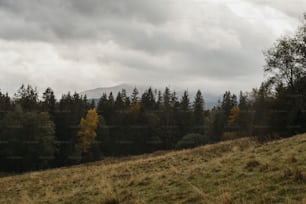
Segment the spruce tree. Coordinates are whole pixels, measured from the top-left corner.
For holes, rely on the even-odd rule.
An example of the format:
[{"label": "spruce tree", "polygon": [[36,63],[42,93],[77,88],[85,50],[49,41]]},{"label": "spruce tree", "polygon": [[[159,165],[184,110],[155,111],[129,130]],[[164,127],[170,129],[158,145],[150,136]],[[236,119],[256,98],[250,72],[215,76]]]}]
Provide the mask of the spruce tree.
[{"label": "spruce tree", "polygon": [[28,112],[30,111],[24,112],[19,104],[17,104],[14,111],[11,111],[5,116],[0,125],[0,140],[8,142],[4,144],[1,144],[0,153],[0,167],[4,170],[18,171],[33,170],[50,167],[51,163],[53,160],[56,149],[55,144],[55,129],[54,124],[50,119],[48,112]]},{"label": "spruce tree", "polygon": [[196,94],[195,99],[193,105],[193,121],[195,128],[194,126],[194,131],[198,133],[204,133],[204,100],[202,94],[200,90],[198,90]]},{"label": "spruce tree", "polygon": [[43,106],[43,110],[48,112],[52,117],[54,117],[56,109],[56,101],[54,93],[52,89],[51,88],[47,88],[43,94],[43,100],[42,102]]}]

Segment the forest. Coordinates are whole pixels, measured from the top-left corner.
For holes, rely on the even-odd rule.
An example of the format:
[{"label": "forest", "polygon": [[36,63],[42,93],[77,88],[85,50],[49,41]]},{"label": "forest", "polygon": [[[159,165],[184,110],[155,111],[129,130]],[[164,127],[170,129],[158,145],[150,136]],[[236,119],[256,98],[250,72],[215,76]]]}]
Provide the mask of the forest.
[{"label": "forest", "polygon": [[150,88],[140,94],[136,87],[131,95],[127,95],[125,90],[107,95],[103,93],[97,104],[92,100],[77,93],[67,93],[62,95],[60,99],[56,99],[53,89],[48,87],[40,97],[36,88],[29,85],[21,85],[12,98],[6,93],[0,93],[0,171],[17,172],[65,166],[100,160],[106,157],[119,157],[147,153],[155,151],[188,148],[210,143],[243,137],[253,137],[261,142],[306,132],[306,25],[302,25],[293,36],[284,36],[277,40],[272,47],[264,52],[265,61],[264,72],[267,77],[258,88],[235,95],[228,90],[224,93],[217,105],[211,109],[205,109],[205,87],[200,87],[195,98],[190,98],[187,89],[182,97],[178,98],[175,90],[171,90],[167,87],[163,90],[154,90]]}]

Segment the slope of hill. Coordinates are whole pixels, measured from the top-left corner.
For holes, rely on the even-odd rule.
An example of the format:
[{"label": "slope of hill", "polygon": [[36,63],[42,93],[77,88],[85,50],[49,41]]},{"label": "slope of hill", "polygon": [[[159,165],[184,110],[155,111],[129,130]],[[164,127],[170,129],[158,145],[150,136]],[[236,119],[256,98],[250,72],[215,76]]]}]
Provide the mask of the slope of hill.
[{"label": "slope of hill", "polygon": [[306,202],[306,133],[292,137],[264,144],[258,144],[247,138],[204,146],[188,150],[165,152],[158,152],[146,155],[116,159],[110,159],[90,164],[29,173],[21,175],[0,178],[0,203],[301,203]]}]

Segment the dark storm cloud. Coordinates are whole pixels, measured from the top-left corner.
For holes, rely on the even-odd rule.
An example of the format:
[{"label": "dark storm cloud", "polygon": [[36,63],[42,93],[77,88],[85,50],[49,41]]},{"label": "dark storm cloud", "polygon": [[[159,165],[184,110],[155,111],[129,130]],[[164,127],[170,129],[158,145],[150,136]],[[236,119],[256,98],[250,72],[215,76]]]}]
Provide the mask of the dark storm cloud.
[{"label": "dark storm cloud", "polygon": [[132,19],[130,18],[135,18],[146,21],[153,24],[158,24],[163,23],[171,16],[171,11],[168,10],[169,4],[171,4],[171,1],[163,0],[152,1],[134,0],[123,0],[109,1],[93,0],[87,1],[81,0],[71,1],[72,7],[77,11],[88,16],[97,15],[102,17],[123,18]]},{"label": "dark storm cloud", "polygon": [[[263,57],[261,52],[272,44],[283,31],[282,26],[292,31],[302,14],[306,6],[303,0],[295,0],[290,2],[283,0],[268,1],[264,0],[195,0],[191,1],[157,0],[151,1],[135,0],[0,0],[0,47],[3,51],[0,55],[0,70],[11,68],[4,79],[10,84],[6,89],[22,82],[30,82],[45,83],[37,73],[33,78],[34,72],[53,77],[48,77],[48,85],[66,89],[79,89],[83,90],[89,87],[100,86],[99,79],[108,83],[132,82],[165,84],[169,83],[186,84],[195,79],[205,82],[213,80],[227,82],[217,86],[227,90],[233,84],[237,86],[237,79],[246,78],[258,82],[262,74]],[[33,68],[21,74],[17,71],[25,64]],[[64,80],[65,76],[73,71],[73,76]],[[259,84],[249,84],[248,89]],[[59,77],[54,70],[61,72]],[[81,79],[77,84],[75,78]]]},{"label": "dark storm cloud", "polygon": [[50,1],[36,0],[10,0],[6,1],[4,0],[0,2],[0,13],[7,18],[2,19],[2,27],[0,35],[2,38],[28,40],[54,40],[54,38],[69,40],[87,38],[99,38],[104,32],[107,33],[113,28],[116,33],[116,23],[123,27],[128,21],[141,21],[155,25],[161,24],[167,21],[171,14],[171,10],[167,8],[172,2],[159,0],[154,1],[128,0],[107,1],[93,0],[54,0]]}]

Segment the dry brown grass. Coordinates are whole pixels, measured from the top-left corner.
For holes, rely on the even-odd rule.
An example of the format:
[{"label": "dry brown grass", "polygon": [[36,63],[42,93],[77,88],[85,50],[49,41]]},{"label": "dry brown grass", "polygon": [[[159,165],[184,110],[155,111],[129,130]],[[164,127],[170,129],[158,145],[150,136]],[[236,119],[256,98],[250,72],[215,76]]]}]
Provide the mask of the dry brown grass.
[{"label": "dry brown grass", "polygon": [[[187,150],[166,152],[158,152],[146,155],[106,160],[89,164],[30,173],[0,178],[0,203],[140,203],[245,203],[300,203],[305,201],[306,189],[305,175],[306,171],[306,134],[287,139],[276,141],[261,145],[257,144],[252,140],[247,138],[210,145]],[[293,160],[291,152],[295,152]]]}]

